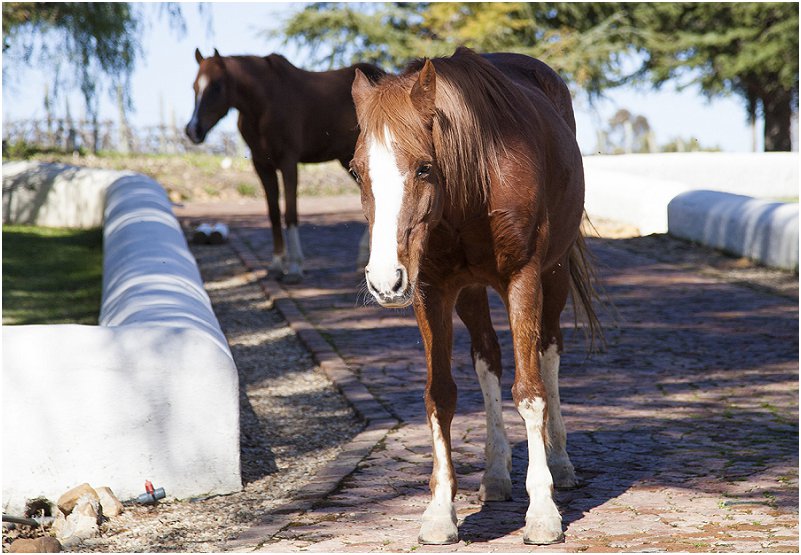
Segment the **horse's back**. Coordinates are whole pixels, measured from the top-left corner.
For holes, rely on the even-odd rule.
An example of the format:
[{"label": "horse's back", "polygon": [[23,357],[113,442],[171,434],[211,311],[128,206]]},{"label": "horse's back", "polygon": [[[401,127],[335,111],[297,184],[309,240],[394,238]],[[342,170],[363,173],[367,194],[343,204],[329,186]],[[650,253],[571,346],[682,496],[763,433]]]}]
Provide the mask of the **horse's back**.
[{"label": "horse's back", "polygon": [[535,88],[541,90],[570,128],[575,136],[576,126],[571,97],[568,87],[558,74],[547,64],[537,59],[525,55],[513,53],[491,53],[481,55],[500,71],[519,86],[530,89]]}]

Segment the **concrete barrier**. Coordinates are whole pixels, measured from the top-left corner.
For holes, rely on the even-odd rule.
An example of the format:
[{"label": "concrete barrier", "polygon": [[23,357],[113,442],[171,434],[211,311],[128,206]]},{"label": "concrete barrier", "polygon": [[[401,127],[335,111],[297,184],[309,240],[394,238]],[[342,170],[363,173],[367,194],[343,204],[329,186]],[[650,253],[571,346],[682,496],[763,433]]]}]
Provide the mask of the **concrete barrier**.
[{"label": "concrete barrier", "polygon": [[743,256],[768,266],[797,271],[799,258],[799,227],[798,223],[799,209],[797,203],[789,204],[772,202],[735,194],[698,190],[680,194],[668,204],[668,216],[669,234],[704,244],[738,256]]},{"label": "concrete barrier", "polygon": [[[126,172],[100,172],[95,187],[104,189],[104,278],[100,326],[3,326],[3,510],[19,514],[26,500],[40,496],[53,500],[66,490],[82,482],[109,486],[124,500],[142,492],[146,478],[176,498],[235,492],[240,489],[238,375],[224,336],[215,317],[200,276],[164,190],[148,177]],[[61,171],[77,174],[68,166]]]},{"label": "concrete barrier", "polygon": [[3,210],[3,224],[37,225],[46,227],[95,228],[102,225],[106,189],[121,176],[135,176],[134,172],[125,172],[84,168],[63,164],[25,161],[4,163],[2,186]]},{"label": "concrete barrier", "polygon": [[643,235],[668,232],[668,205],[676,196],[689,191],[702,189],[733,193],[760,198],[798,198],[798,153],[691,153],[636,154],[615,156],[588,156],[583,159],[586,180],[585,207],[590,217],[602,217],[635,226]]},{"label": "concrete barrier", "polygon": [[647,178],[642,182],[647,183],[652,179],[680,184],[688,190],[711,190],[727,192],[759,198],[798,198],[799,170],[799,154],[794,152],[742,153],[710,152],[692,152],[688,153],[665,153],[595,156],[584,157],[585,170],[589,173],[599,170]]}]

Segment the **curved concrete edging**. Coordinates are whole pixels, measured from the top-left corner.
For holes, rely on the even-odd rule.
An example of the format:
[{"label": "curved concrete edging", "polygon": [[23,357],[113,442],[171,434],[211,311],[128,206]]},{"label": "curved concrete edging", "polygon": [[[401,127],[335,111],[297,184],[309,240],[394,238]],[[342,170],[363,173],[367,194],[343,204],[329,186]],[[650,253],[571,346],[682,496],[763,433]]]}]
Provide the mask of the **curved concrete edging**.
[{"label": "curved concrete edging", "polygon": [[767,266],[790,270],[798,269],[798,205],[773,202],[771,198],[797,198],[799,192],[798,153],[698,153],[639,154],[612,156],[588,156],[583,159],[585,174],[585,208],[590,217],[606,218],[628,224],[638,229],[641,234],[667,233],[750,259]]},{"label": "curved concrete edging", "polygon": [[[146,478],[176,498],[240,491],[238,373],[196,266],[164,190],[155,181],[136,173],[99,171],[92,182],[92,170],[64,167],[59,170],[82,175],[93,194],[101,191],[104,198],[104,278],[100,325],[3,326],[3,511],[20,512],[26,500],[40,495],[52,500],[81,482],[110,486],[122,500],[141,494]],[[43,182],[44,191],[52,191],[60,172],[55,172]]]},{"label": "curved concrete edging", "polygon": [[772,202],[734,194],[703,190],[684,192],[672,199],[668,206],[668,218],[669,234],[690,240],[759,262],[768,266],[797,271],[799,259],[799,209],[797,203],[791,204]]},{"label": "curved concrete edging", "polygon": [[317,502],[336,489],[345,478],[355,471],[357,467],[399,422],[373,395],[299,308],[288,289],[267,278],[266,268],[236,232],[232,231],[228,241],[247,269],[251,279],[258,282],[266,297],[271,300],[274,308],[278,310],[309,351],[316,362],[361,418],[367,421],[367,426],[347,443],[333,461],[324,466],[309,484],[299,489],[294,496],[294,500],[270,512],[261,523],[253,526],[225,545],[227,551],[252,551],[269,540],[292,522],[293,516],[311,510]]}]

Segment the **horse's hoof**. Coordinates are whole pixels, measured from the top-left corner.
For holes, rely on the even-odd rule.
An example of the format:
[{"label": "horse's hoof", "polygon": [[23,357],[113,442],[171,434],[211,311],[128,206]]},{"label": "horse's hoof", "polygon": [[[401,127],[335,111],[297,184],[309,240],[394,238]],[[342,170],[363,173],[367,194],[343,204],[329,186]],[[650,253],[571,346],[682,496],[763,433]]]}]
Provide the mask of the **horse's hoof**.
[{"label": "horse's hoof", "polygon": [[289,285],[293,285],[298,284],[302,282],[303,278],[302,274],[297,272],[284,273],[280,280],[284,284]]},{"label": "horse's hoof", "polygon": [[527,515],[524,533],[524,543],[528,545],[547,545],[564,542],[564,535],[562,529],[562,518],[555,506],[551,501],[551,507],[546,509],[545,514]]},{"label": "horse's hoof", "polygon": [[550,545],[560,543],[564,543],[565,539],[563,533],[560,533],[556,538],[552,540],[542,539],[536,539],[538,538],[530,539],[532,538],[524,535],[524,544],[529,545]]},{"label": "horse's hoof", "polygon": [[479,490],[479,498],[482,502],[507,501],[511,499],[512,484],[510,478],[506,477],[505,478],[489,477],[485,476],[482,480]]},{"label": "horse's hoof", "polygon": [[437,518],[439,519],[424,520],[418,539],[418,542],[423,545],[447,545],[459,542],[457,524],[448,518]]}]

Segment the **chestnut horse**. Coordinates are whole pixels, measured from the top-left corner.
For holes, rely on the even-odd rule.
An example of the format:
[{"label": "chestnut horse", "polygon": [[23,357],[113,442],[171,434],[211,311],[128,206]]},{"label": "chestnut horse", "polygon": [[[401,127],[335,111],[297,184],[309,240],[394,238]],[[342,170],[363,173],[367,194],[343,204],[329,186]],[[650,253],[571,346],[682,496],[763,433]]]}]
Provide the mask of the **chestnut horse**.
[{"label": "chestnut horse", "polygon": [[569,91],[557,74],[541,61],[517,54],[480,55],[461,47],[452,57],[413,62],[402,75],[386,77],[374,85],[358,70],[352,90],[361,131],[350,168],[361,185],[363,208],[369,224],[371,254],[365,272],[368,289],[385,308],[413,305],[425,348],[428,371],[425,402],[433,443],[432,499],[423,515],[419,542],[426,544],[445,544],[459,541],[453,500],[457,489],[452,461],[450,427],[456,405],[456,386],[451,374],[452,314],[454,307],[469,331],[474,367],[483,392],[487,425],[486,466],[479,493],[484,501],[511,499],[511,450],[503,426],[500,383],[501,361],[497,337],[491,322],[486,286],[495,289],[507,305],[514,346],[515,373],[512,396],[527,430],[529,461],[526,482],[530,503],[526,515],[524,542],[531,544],[549,544],[563,540],[561,517],[552,497],[553,487],[573,487],[577,481],[568,455],[558,392],[558,369],[563,343],[559,317],[572,290],[593,335],[601,329],[592,307],[593,287],[579,228],[583,213],[584,175]]},{"label": "chestnut horse", "polygon": [[[303,254],[297,227],[297,164],[337,160],[347,169],[352,156],[358,132],[356,118],[350,91],[356,67],[372,79],[378,79],[384,72],[371,64],[361,64],[333,71],[312,72],[299,69],[277,53],[265,57],[249,56],[221,56],[215,48],[213,57],[205,58],[196,48],[195,55],[199,68],[194,84],[195,106],[191,119],[186,127],[186,134],[195,145],[201,143],[211,128],[233,107],[239,111],[238,128],[251,151],[254,166],[264,188],[272,230],[274,251],[269,273],[278,275],[287,283],[298,283],[302,278]],[[277,170],[282,174],[285,199],[286,250],[282,231]]]}]

